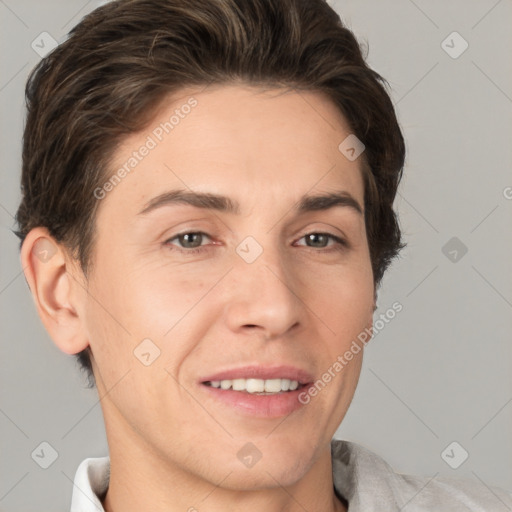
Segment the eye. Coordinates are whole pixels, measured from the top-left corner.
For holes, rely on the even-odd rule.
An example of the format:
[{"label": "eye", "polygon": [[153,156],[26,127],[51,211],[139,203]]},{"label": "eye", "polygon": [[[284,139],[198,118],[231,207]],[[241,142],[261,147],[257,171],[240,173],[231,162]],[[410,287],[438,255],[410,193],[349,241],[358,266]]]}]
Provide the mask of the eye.
[{"label": "eye", "polygon": [[[196,254],[201,252],[208,251],[211,247],[203,245],[205,238],[211,240],[210,236],[203,232],[192,232],[178,234],[166,240],[164,243],[169,249],[188,254]],[[300,238],[306,240],[306,246],[315,249],[323,249],[327,252],[334,250],[340,250],[348,247],[348,243],[343,239],[333,234],[320,232],[311,232]],[[328,245],[331,240],[335,243]]]},{"label": "eye", "polygon": [[348,243],[343,239],[335,235],[329,233],[317,232],[313,232],[305,235],[300,239],[306,239],[306,245],[309,247],[322,249],[327,247],[327,243],[331,240],[335,242],[331,248],[326,250],[330,251],[332,249],[337,250],[349,247],[348,246]]},{"label": "eye", "polygon": [[[177,250],[177,251],[190,254],[191,253],[197,253],[202,252],[210,248],[201,245],[205,237],[211,240],[211,239],[206,233],[202,232],[184,232],[173,237],[165,241],[163,245],[169,246],[173,250]],[[181,244],[181,248],[177,246],[171,242],[176,241]]]}]

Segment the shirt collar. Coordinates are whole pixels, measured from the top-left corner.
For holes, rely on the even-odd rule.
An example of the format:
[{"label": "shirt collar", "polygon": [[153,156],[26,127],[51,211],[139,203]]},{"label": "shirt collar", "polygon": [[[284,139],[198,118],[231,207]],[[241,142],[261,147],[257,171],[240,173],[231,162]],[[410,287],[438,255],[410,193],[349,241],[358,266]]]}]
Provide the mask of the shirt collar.
[{"label": "shirt collar", "polygon": [[386,504],[386,510],[390,512],[402,509],[396,497],[403,485],[402,476],[394,471],[392,467],[381,457],[363,446],[356,443],[344,440],[332,440],[331,446],[333,473],[333,482],[335,490],[349,503],[350,512],[359,512],[373,510],[376,504]]},{"label": "shirt collar", "polygon": [[96,458],[87,458],[80,463],[75,475],[71,506],[71,512],[105,512],[101,502],[107,491],[110,478],[110,456]]}]

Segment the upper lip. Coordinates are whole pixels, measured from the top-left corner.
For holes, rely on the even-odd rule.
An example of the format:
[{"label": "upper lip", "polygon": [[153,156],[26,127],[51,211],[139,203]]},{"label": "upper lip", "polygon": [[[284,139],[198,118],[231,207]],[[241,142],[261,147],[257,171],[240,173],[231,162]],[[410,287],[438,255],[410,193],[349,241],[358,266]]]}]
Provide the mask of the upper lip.
[{"label": "upper lip", "polygon": [[296,367],[288,365],[273,366],[255,365],[249,365],[225,370],[212,374],[200,379],[201,382],[229,380],[245,378],[264,379],[262,380],[279,378],[293,380],[297,381],[301,384],[306,384],[313,381],[313,376],[306,370]]}]

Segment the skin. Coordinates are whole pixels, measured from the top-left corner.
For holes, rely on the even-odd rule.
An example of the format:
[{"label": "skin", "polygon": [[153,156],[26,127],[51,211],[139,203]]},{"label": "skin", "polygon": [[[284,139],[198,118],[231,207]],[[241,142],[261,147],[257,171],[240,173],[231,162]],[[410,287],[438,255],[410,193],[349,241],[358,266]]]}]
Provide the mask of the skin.
[{"label": "skin", "polygon": [[[111,458],[111,479],[104,505],[107,512],[202,510],[215,511],[338,511],[347,510],[333,492],[330,441],[349,408],[359,379],[363,354],[362,349],[311,402],[284,418],[254,418],[214,400],[201,387],[197,379],[217,371],[249,364],[291,364],[305,369],[318,378],[343,354],[361,331],[372,328],[374,284],[363,215],[346,206],[296,215],[292,208],[303,194],[317,194],[343,190],[349,192],[364,209],[364,188],[359,159],[350,162],[337,148],[351,130],[334,104],[320,92],[266,90],[240,85],[225,85],[203,89],[183,89],[178,96],[165,102],[148,128],[126,138],[113,157],[113,173],[146,140],[151,131],[193,96],[199,104],[102,200],[98,211],[94,265],[86,281],[76,261],[41,228],[32,229],[22,246],[22,264],[40,316],[53,341],[64,353],[75,354],[90,345]],[[164,206],[146,215],[137,215],[152,198],[175,187],[226,195],[240,203],[241,215],[198,208],[184,204]],[[160,356],[147,367],[134,355],[134,349],[147,337],[160,349]],[[249,235],[264,249],[261,255],[249,265],[234,249]],[[261,452],[261,458],[251,469],[242,464],[236,453],[250,441]],[[347,248],[330,239],[311,244],[305,234],[327,233],[347,239]],[[54,253],[46,262],[35,256],[38,248],[50,244]],[[200,241],[178,240],[176,233],[206,233]],[[204,252],[185,253],[201,243]]]}]

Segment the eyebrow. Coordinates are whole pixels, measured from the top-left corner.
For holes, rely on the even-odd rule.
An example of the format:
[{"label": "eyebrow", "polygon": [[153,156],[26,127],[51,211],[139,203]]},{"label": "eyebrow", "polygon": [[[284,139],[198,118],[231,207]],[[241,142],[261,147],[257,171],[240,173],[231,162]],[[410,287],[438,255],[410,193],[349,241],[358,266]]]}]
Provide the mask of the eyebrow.
[{"label": "eyebrow", "polygon": [[[240,215],[240,205],[237,201],[225,196],[212,193],[196,192],[179,189],[165,192],[151,199],[137,215],[146,215],[159,208],[175,204],[187,204],[198,208],[214,210],[221,212]],[[338,206],[347,207],[362,215],[363,210],[358,201],[349,193],[345,191],[340,191],[319,195],[306,195],[302,196],[294,209],[296,213],[305,213],[305,212],[326,210]]]}]

